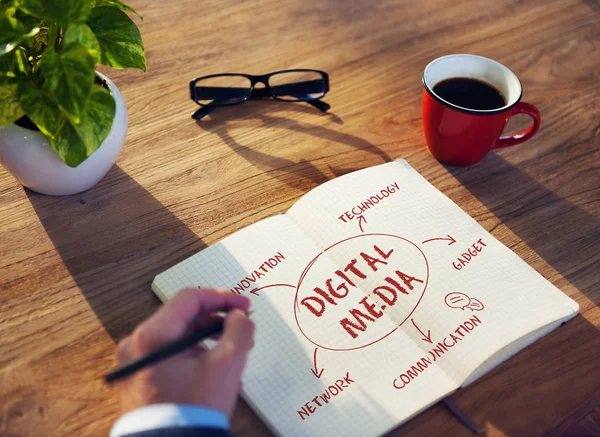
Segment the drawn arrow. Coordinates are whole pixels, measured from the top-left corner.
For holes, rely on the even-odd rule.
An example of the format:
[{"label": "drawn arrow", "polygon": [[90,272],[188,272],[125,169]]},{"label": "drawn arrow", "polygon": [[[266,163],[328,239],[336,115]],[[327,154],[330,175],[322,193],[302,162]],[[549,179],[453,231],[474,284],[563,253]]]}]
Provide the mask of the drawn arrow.
[{"label": "drawn arrow", "polygon": [[[301,284],[304,278],[310,269],[311,267],[316,261],[324,252],[322,252],[313,258],[302,273],[299,280],[298,284]],[[300,307],[298,303],[298,295],[297,293],[294,301],[294,305],[297,310],[300,311]]]},{"label": "drawn arrow", "polygon": [[318,372],[317,362],[316,364],[317,354],[318,348],[315,348],[314,353],[314,361],[313,359],[314,364],[314,368],[312,369],[311,370],[315,377],[320,378],[324,370],[324,368],[323,368],[319,371]]},{"label": "drawn arrow", "polygon": [[361,232],[365,233],[364,232],[362,225],[363,221],[364,223],[368,223],[367,222],[363,215],[359,215],[361,216],[358,216],[359,222],[359,227],[361,231]]},{"label": "drawn arrow", "polygon": [[411,318],[411,321],[413,325],[419,332],[423,337],[421,339],[426,342],[431,343],[432,343],[430,330],[427,331],[427,335],[418,327],[414,321],[415,320]]},{"label": "drawn arrow", "polygon": [[249,293],[254,295],[259,296],[258,291],[262,291],[261,290],[273,287],[287,287],[296,288],[295,286],[288,284],[271,284],[273,285],[269,285],[258,288],[256,288],[250,291]]},{"label": "drawn arrow", "polygon": [[457,241],[452,237],[453,236],[447,235],[447,238],[435,238],[423,241],[422,244],[433,241],[449,241],[448,246],[453,244]]}]

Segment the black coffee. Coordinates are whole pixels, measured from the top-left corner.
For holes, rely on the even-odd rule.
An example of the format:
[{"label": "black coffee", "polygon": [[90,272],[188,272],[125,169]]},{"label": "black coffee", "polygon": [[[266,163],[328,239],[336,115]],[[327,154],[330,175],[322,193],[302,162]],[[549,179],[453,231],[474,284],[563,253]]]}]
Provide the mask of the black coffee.
[{"label": "black coffee", "polygon": [[501,92],[491,85],[482,81],[476,79],[475,78],[452,78],[441,81],[434,86],[433,92],[446,101],[458,106],[469,109],[480,110],[491,110],[501,108],[506,105],[505,99]]}]

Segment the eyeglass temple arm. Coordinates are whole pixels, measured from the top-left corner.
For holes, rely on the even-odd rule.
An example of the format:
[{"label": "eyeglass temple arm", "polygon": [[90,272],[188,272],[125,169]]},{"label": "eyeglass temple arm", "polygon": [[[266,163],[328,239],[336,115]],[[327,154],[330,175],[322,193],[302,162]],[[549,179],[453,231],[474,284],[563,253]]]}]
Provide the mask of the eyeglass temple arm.
[{"label": "eyeglass temple arm", "polygon": [[[197,110],[192,114],[192,118],[197,119],[195,120],[200,120],[210,113],[215,108],[212,106],[203,106]],[[330,105],[325,102],[321,100],[313,100],[309,101],[305,101],[314,107],[324,112],[328,111],[330,109]]]},{"label": "eyeglass temple arm", "polygon": [[[312,94],[321,94],[328,90],[323,90],[323,80],[308,81],[289,84],[270,86],[270,93],[268,93],[266,88],[253,88],[250,98],[264,98],[272,95],[281,96],[287,95],[299,98],[305,98]],[[197,100],[222,100],[230,98],[238,98],[247,92],[247,88],[237,87],[213,87],[199,86],[191,90],[192,94],[192,99]]]},{"label": "eyeglass temple arm", "polygon": [[320,110],[323,112],[327,112],[330,108],[330,105],[325,102],[322,100],[309,100],[305,102]]},{"label": "eyeglass temple arm", "polygon": [[192,114],[192,118],[197,119],[195,120],[200,120],[210,113],[215,108],[212,106],[203,106],[197,110]]},{"label": "eyeglass temple arm", "polygon": [[[270,86],[271,94],[278,96],[292,96],[300,98],[308,97],[311,94],[323,95],[329,90],[324,88],[323,80],[317,80],[307,81],[280,85]],[[256,87],[253,91],[257,91]]]},{"label": "eyeglass temple arm", "polygon": [[[314,99],[305,99],[312,93],[323,93],[322,84],[316,83],[309,84],[309,82],[303,82],[303,83],[280,85],[280,86],[271,87],[271,93],[277,95],[284,95],[296,97],[301,101],[305,101],[323,112],[330,110],[330,105],[321,100],[322,96]],[[265,88],[254,88],[250,97],[250,99],[259,99],[271,96],[267,92]],[[320,81],[311,81],[315,83]]]},{"label": "eyeglass temple arm", "polygon": [[[291,84],[281,85],[275,86],[271,86],[271,93],[277,95],[287,95],[296,97],[300,99],[307,97],[311,93],[323,93],[322,85],[323,87],[322,81],[318,80]],[[319,99],[305,100],[309,104],[323,112],[330,110],[330,105]],[[262,98],[271,96],[267,92],[266,88],[254,88],[250,97],[251,99],[256,98]]]},{"label": "eyeglass temple arm", "polygon": [[[304,100],[307,103],[318,109],[323,112],[330,110],[330,105],[319,98],[318,99]],[[288,95],[296,97],[301,99],[311,93],[305,89],[300,91],[299,87],[297,90],[293,90],[287,89],[282,94]],[[258,99],[268,97],[270,97],[265,88],[254,88],[250,97],[250,99]],[[271,87],[271,91],[276,94],[277,93],[272,89],[280,87]],[[282,88],[291,86],[289,85],[283,85]]]}]

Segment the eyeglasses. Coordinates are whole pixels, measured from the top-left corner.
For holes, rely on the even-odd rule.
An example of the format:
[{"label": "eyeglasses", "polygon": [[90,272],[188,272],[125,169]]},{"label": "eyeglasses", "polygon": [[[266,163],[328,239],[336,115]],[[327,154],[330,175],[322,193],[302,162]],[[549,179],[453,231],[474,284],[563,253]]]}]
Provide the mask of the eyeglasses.
[{"label": "eyeglasses", "polygon": [[[306,102],[325,113],[331,106],[320,99],[329,91],[329,79],[327,73],[318,70],[297,69],[293,70],[285,70],[257,76],[242,74],[217,74],[193,79],[190,83],[190,98],[202,107],[191,116],[198,121],[211,112],[215,107],[235,105],[244,103],[249,99],[258,99],[271,97],[277,100],[289,102]],[[257,83],[265,84],[265,88],[254,88]]]}]

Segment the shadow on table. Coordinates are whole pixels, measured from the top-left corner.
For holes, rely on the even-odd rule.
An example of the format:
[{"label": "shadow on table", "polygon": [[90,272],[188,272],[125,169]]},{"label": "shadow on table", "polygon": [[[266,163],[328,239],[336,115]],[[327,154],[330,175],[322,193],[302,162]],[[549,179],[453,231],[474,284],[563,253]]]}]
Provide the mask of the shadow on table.
[{"label": "shadow on table", "polygon": [[588,6],[591,10],[597,13],[600,13],[600,2],[597,1],[599,0],[583,0],[583,3]]},{"label": "shadow on table", "polygon": [[[340,143],[379,156],[383,162],[389,162],[393,159],[379,148],[367,141],[359,137],[334,130],[323,126],[306,123],[290,118],[273,114],[281,111],[312,114],[315,118],[328,118],[331,122],[342,125],[343,121],[333,113],[322,113],[307,105],[299,103],[292,104],[266,100],[264,101],[250,101],[242,105],[233,106],[215,109],[210,115],[201,120],[197,121],[198,126],[207,131],[215,134],[236,153],[258,168],[278,179],[287,185],[304,191],[326,182],[329,178],[312,163],[303,159],[297,162],[292,160],[267,154],[241,144],[230,133],[237,128],[242,126],[241,122],[249,120],[258,120],[262,122],[261,128],[268,128],[277,130],[297,132],[334,142]],[[330,167],[331,171],[338,177],[353,170]]]},{"label": "shadow on table", "polygon": [[495,153],[491,153],[480,163],[469,168],[446,167],[456,178],[517,236],[596,305],[600,305],[600,293],[598,289],[598,266],[594,264],[594,258],[598,256],[598,245],[600,241],[600,221],[594,216],[581,207],[556,194]]},{"label": "shadow on table", "polygon": [[160,302],[150,287],[155,276],[176,263],[207,247],[202,240],[156,199],[118,166],[114,166],[105,178],[95,187],[83,193],[59,198],[41,195],[27,190],[27,194],[35,211],[67,268],[90,306],[108,333],[115,342],[130,333],[139,322],[146,318],[158,307]]}]

